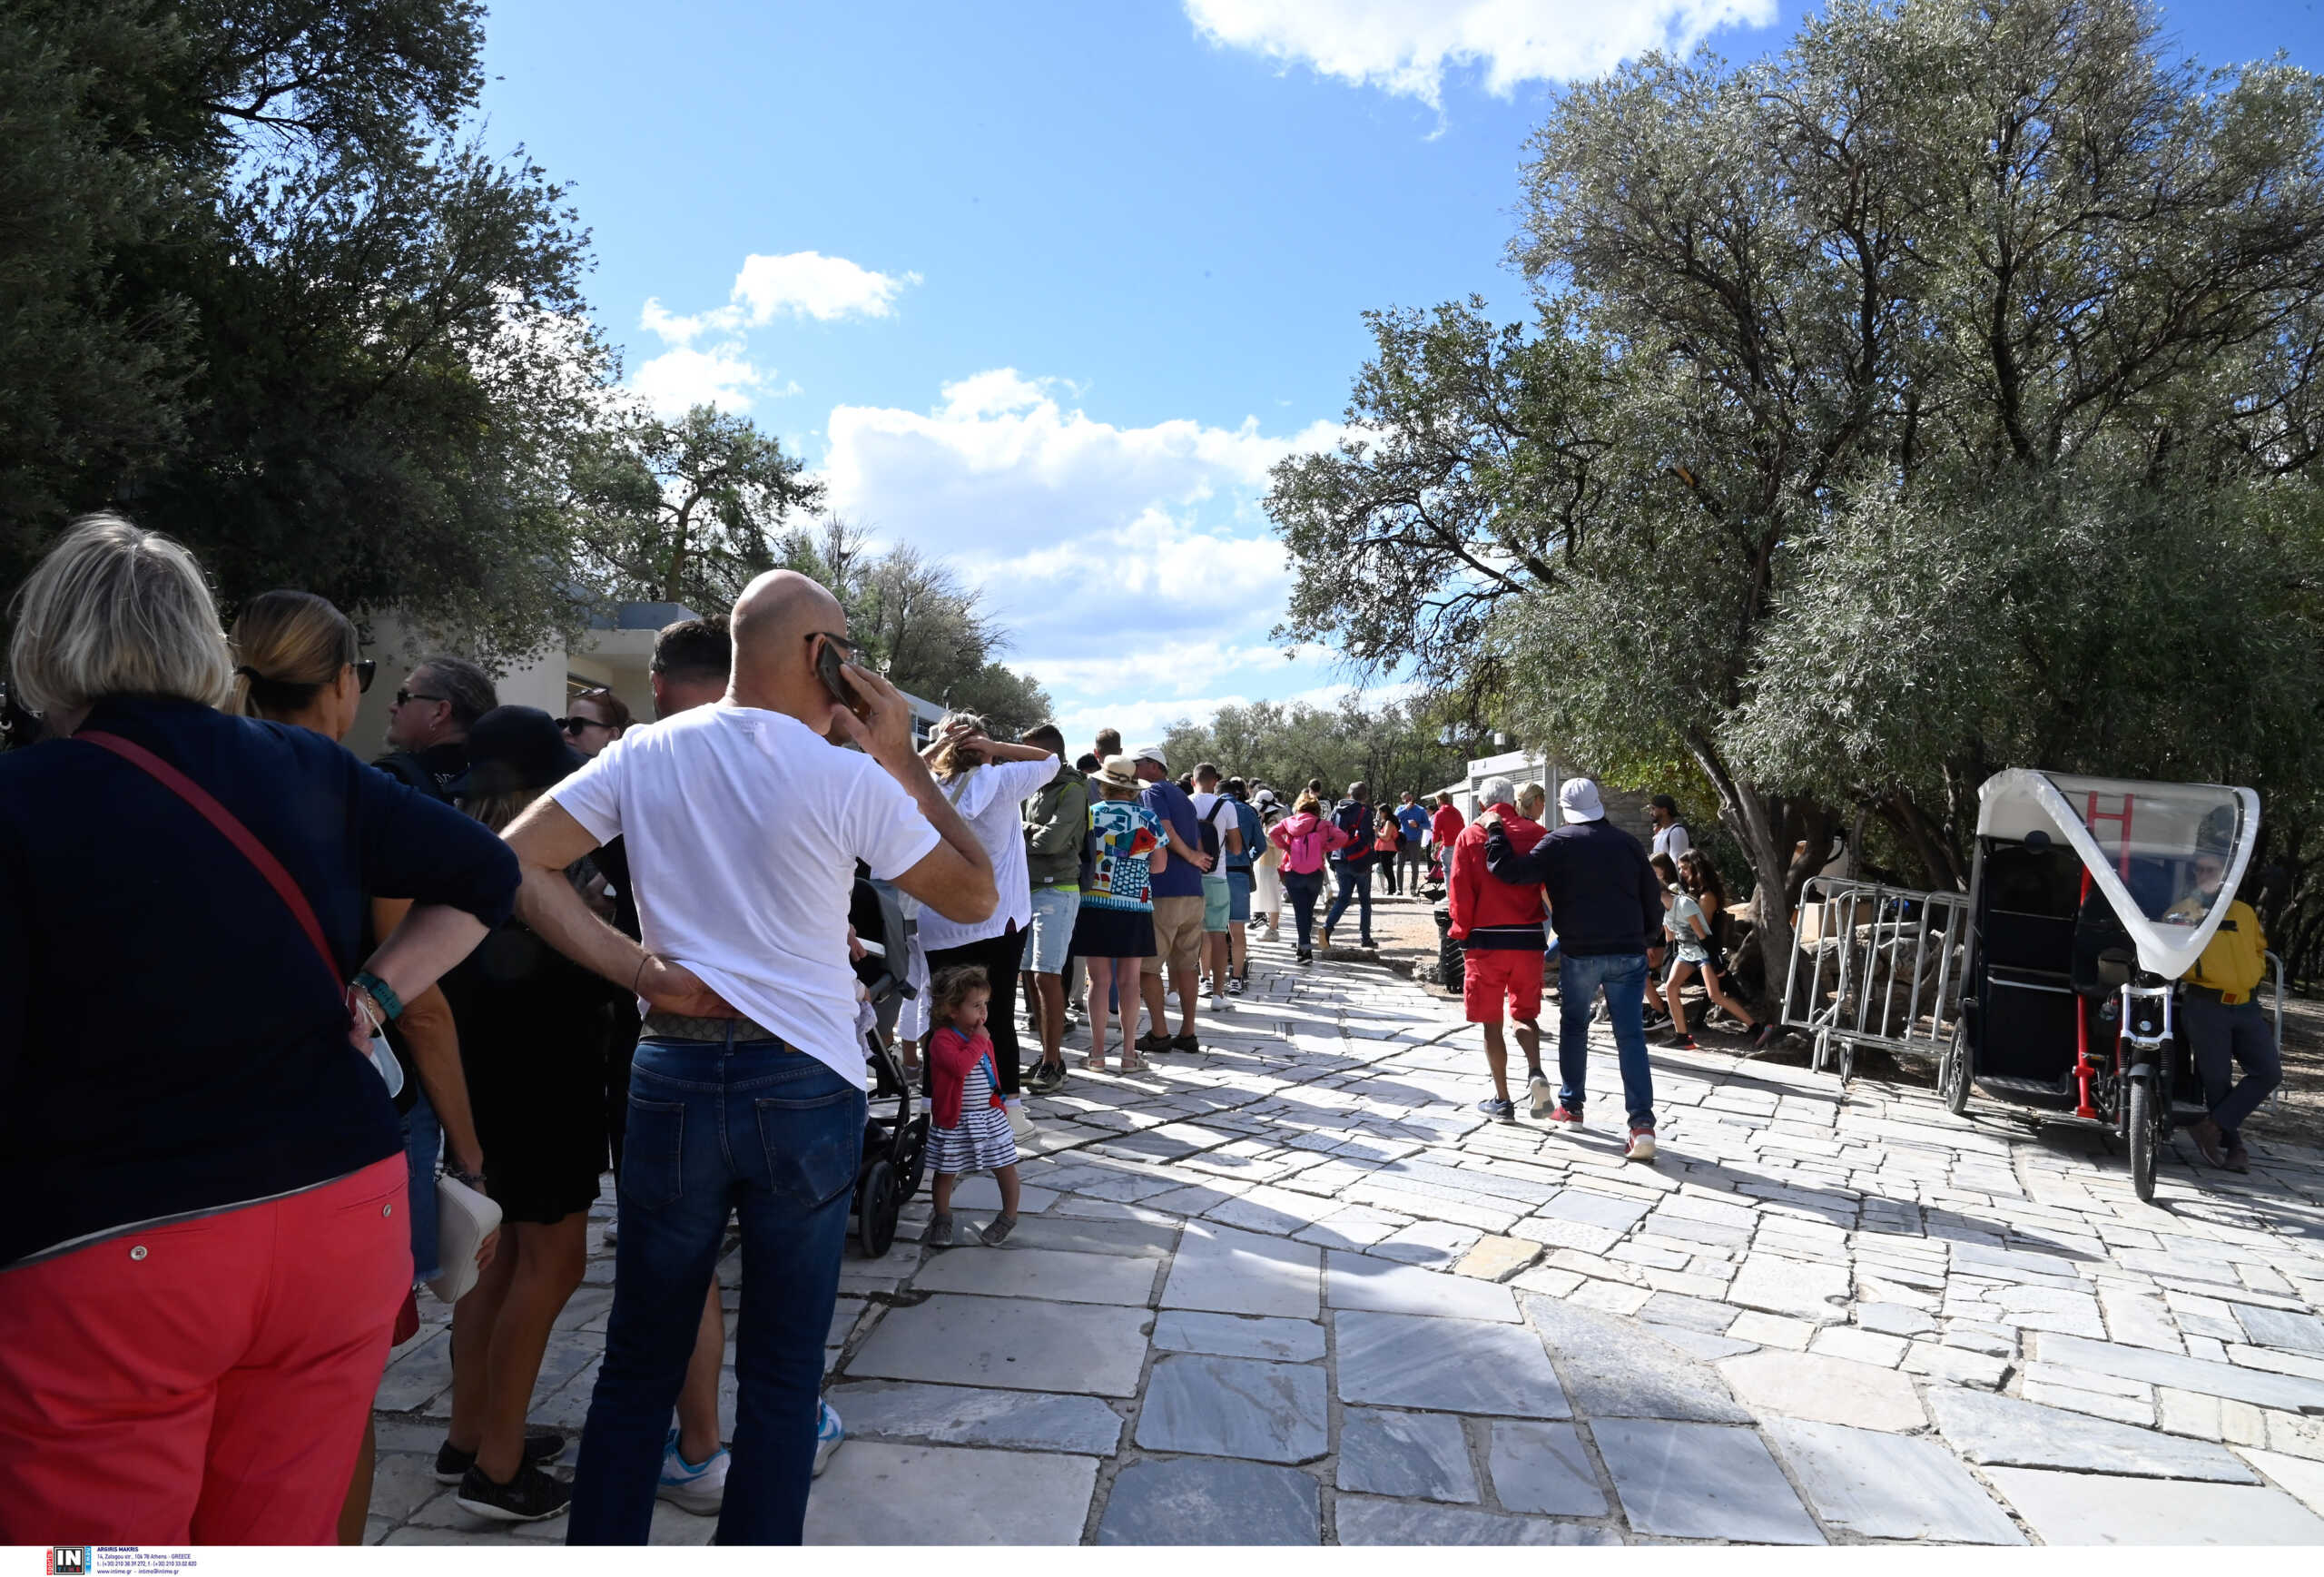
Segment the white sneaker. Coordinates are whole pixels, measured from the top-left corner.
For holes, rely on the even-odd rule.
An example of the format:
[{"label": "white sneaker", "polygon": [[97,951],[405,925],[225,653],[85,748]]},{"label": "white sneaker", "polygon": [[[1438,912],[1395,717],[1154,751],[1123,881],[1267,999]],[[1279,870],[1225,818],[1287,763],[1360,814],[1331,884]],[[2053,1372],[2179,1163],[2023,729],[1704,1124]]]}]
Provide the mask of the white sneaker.
[{"label": "white sneaker", "polygon": [[812,1476],[820,1476],[846,1436],[840,1416],[827,1402],[821,1402],[817,1431],[817,1444]]},{"label": "white sneaker", "polygon": [[1532,1116],[1537,1119],[1545,1119],[1555,1106],[1556,1099],[1553,1088],[1542,1074],[1534,1074],[1529,1081],[1529,1093]]},{"label": "white sneaker", "polygon": [[678,1448],[678,1431],[674,1427],[668,1432],[656,1496],[694,1515],[710,1515],[720,1512],[731,1459],[729,1452],[722,1447],[702,1464],[686,1464]]},{"label": "white sneaker", "polygon": [[1005,1109],[1012,1135],[1018,1141],[1022,1142],[1030,1139],[1037,1131],[1035,1123],[1019,1099],[1011,1098],[1006,1101]]},{"label": "white sneaker", "polygon": [[1215,1013],[1222,1013],[1228,1010],[1227,998],[1222,993],[1214,993],[1209,1000],[1210,1010]]}]

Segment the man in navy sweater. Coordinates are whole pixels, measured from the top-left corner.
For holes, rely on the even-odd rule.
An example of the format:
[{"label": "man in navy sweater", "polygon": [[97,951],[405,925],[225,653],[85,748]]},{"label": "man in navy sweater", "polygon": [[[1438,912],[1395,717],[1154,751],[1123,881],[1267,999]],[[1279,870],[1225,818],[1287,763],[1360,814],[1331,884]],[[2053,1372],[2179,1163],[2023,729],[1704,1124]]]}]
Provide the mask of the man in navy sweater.
[{"label": "man in navy sweater", "polygon": [[1598,786],[1587,778],[1571,778],[1560,786],[1559,802],[1562,824],[1525,853],[1514,848],[1499,815],[1490,810],[1478,818],[1486,833],[1485,862],[1490,874],[1506,882],[1545,883],[1561,955],[1560,1059],[1562,1087],[1550,1122],[1571,1129],[1581,1126],[1586,1093],[1588,1024],[1593,1000],[1603,991],[1617,1049],[1629,1118],[1628,1158],[1650,1162],[1655,1153],[1651,1079],[1642,1020],[1649,941],[1659,934],[1664,912],[1659,885],[1637,839],[1607,821]]}]

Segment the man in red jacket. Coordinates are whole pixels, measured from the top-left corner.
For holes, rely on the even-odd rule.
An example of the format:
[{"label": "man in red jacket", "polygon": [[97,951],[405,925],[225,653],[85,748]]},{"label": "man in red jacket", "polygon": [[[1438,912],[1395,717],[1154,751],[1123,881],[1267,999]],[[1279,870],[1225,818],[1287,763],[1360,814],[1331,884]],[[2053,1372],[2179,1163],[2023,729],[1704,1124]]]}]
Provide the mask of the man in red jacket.
[{"label": "man in red jacket", "polygon": [[[1507,1053],[1502,1025],[1504,1012],[1517,1022],[1517,1037],[1528,1065],[1529,1095],[1537,1118],[1547,1113],[1555,1098],[1541,1067],[1539,1023],[1546,941],[1542,885],[1518,885],[1496,880],[1486,872],[1485,828],[1473,825],[1461,831],[1447,857],[1451,932],[1464,947],[1464,1006],[1468,1021],[1480,1024],[1495,1094],[1479,1103],[1479,1109],[1496,1120],[1514,1120],[1515,1111],[1507,1083]],[[1512,846],[1529,850],[1545,835],[1542,825],[1518,813],[1510,779],[1488,780],[1478,797],[1500,816]]]}]

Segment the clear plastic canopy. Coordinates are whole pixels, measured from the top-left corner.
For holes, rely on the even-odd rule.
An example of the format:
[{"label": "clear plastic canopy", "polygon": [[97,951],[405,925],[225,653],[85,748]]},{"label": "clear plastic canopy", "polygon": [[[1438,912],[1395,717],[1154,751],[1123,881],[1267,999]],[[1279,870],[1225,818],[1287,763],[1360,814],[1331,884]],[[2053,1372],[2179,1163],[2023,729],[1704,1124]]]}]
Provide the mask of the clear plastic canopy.
[{"label": "clear plastic canopy", "polygon": [[2243,877],[2259,825],[2259,797],[2249,788],[2097,778],[2018,769],[1998,774],[1980,787],[1979,836],[2022,841],[2036,832],[2071,846],[2135,943],[2142,968],[2171,980],[2187,973],[2214,935]]}]

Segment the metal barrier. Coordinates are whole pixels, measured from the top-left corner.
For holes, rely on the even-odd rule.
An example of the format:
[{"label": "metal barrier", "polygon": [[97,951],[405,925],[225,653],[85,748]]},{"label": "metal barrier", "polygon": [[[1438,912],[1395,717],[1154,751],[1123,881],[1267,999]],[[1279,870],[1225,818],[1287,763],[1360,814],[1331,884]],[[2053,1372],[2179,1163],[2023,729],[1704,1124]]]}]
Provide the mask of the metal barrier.
[{"label": "metal barrier", "polygon": [[[1941,1056],[1949,1043],[1958,1006],[1961,952],[1967,922],[1967,894],[1951,892],[1921,892],[1840,878],[1810,878],[1803,892],[1783,1002],[1782,1025],[1813,1039],[1813,1069],[1821,1072],[1837,1051],[1839,1078],[1852,1078],[1855,1050],[1861,1045],[1929,1060]],[[1809,971],[1803,989],[1802,959]]]}]

